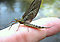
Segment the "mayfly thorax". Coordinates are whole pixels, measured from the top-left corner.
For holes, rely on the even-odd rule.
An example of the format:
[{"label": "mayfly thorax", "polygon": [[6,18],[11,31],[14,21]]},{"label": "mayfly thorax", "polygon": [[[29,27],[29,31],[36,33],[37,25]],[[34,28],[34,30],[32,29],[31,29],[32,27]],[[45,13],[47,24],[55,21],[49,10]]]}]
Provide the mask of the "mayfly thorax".
[{"label": "mayfly thorax", "polygon": [[[14,22],[16,22],[11,25],[12,26],[14,24],[18,22],[21,24],[25,24],[24,25],[36,28],[49,28],[47,27],[43,27],[31,24],[30,23],[36,16],[39,10],[39,8],[40,8],[43,1],[44,0],[34,0],[31,4],[27,11],[25,12],[21,19],[15,19],[15,21],[11,21]],[[11,23],[11,22],[10,22],[10,23]]]}]

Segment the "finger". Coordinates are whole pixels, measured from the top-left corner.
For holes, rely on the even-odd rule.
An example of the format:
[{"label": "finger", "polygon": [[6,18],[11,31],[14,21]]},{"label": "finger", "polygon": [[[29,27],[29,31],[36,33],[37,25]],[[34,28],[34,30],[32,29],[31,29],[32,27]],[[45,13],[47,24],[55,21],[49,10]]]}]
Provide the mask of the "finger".
[{"label": "finger", "polygon": [[54,19],[49,19],[51,20],[47,22],[50,22],[44,26],[53,26],[50,28],[46,29],[47,33],[47,37],[50,36],[51,36],[60,32],[60,19],[56,18],[52,18]]},{"label": "finger", "polygon": [[55,25],[50,28],[46,29],[47,31],[47,36],[51,36],[60,32],[60,21],[58,21],[50,25]]}]

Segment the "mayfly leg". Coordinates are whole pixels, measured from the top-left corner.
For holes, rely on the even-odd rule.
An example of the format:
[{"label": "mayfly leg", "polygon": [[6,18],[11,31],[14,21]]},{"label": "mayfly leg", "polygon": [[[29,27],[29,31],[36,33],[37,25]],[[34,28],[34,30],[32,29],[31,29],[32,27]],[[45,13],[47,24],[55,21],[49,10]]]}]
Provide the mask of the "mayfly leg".
[{"label": "mayfly leg", "polygon": [[8,25],[12,23],[12,22],[16,22],[14,21],[12,21],[8,24],[6,25]]},{"label": "mayfly leg", "polygon": [[20,26],[20,23],[19,22],[18,29],[16,30],[17,32]]},{"label": "mayfly leg", "polygon": [[14,23],[10,26],[9,31],[11,29],[12,25],[16,24]]},{"label": "mayfly leg", "polygon": [[[10,30],[13,24],[16,24],[14,23],[9,27],[9,31]],[[12,23],[12,22],[16,22],[14,21],[12,21],[8,24],[6,25],[8,25]]]}]

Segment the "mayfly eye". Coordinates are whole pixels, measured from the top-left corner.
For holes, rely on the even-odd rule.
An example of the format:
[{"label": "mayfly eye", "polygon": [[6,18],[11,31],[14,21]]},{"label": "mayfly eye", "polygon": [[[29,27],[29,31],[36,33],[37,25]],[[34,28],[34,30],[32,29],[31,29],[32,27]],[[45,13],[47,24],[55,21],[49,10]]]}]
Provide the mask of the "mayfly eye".
[{"label": "mayfly eye", "polygon": [[14,19],[17,20],[17,18]]}]

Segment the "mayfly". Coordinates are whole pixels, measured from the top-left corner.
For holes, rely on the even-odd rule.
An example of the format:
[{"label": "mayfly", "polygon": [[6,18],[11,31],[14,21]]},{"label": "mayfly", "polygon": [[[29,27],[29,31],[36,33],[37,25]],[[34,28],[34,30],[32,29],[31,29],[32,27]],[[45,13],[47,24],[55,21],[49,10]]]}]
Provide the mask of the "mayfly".
[{"label": "mayfly", "polygon": [[38,28],[49,28],[47,27],[43,27],[31,24],[30,23],[36,16],[39,10],[39,9],[41,6],[43,0],[34,0],[31,4],[27,11],[25,12],[21,19],[14,19],[16,20],[11,22],[16,22],[11,25],[11,26],[16,23],[19,22],[21,24],[23,24],[27,26]]}]

